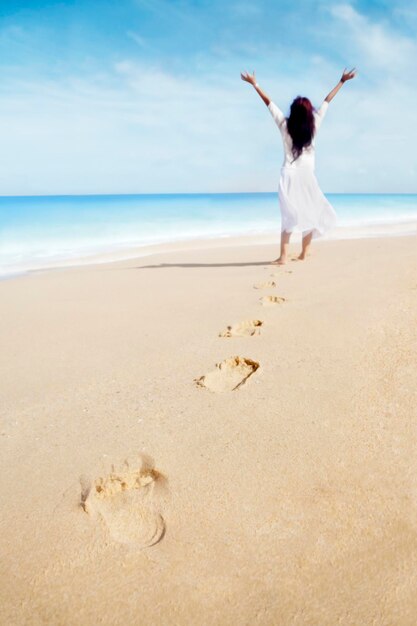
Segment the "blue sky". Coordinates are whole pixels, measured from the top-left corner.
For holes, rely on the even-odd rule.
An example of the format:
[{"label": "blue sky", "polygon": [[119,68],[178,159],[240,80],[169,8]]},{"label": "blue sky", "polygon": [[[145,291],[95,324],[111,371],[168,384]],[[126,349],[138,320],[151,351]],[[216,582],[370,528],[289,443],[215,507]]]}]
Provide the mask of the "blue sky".
[{"label": "blue sky", "polygon": [[259,84],[285,112],[296,94],[308,95],[317,107],[347,66],[357,66],[359,77],[346,85],[331,105],[317,141],[317,174],[325,192],[417,192],[416,126],[415,117],[417,90],[417,3],[403,0],[341,2],[297,0],[225,1],[128,0],[110,1],[79,0],[54,2],[2,0],[0,7],[0,62],[2,78],[0,85],[0,194],[272,191],[277,188],[282,152],[279,134],[265,105],[249,85],[240,80],[240,71],[256,69]]}]

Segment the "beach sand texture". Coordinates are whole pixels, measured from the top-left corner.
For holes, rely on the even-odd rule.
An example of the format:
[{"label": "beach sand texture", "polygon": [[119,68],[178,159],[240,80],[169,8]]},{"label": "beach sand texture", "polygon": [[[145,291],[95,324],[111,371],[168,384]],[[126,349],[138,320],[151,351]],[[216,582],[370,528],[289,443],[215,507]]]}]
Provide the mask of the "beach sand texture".
[{"label": "beach sand texture", "polygon": [[[247,245],[167,252],[135,260],[39,273],[0,283],[1,448],[0,461],[1,520],[0,533],[0,624],[48,624],[68,626],[175,624],[180,625],[415,625],[417,610],[417,244],[415,236],[317,243],[308,262],[290,262],[282,268],[267,264],[277,256],[276,245]],[[209,389],[195,382],[218,369],[215,364],[234,362],[241,367],[256,363],[253,373],[227,391],[220,379]],[[262,294],[253,287],[270,282],[272,273],[277,287]],[[262,306],[265,295],[285,299],[273,306]]]}]

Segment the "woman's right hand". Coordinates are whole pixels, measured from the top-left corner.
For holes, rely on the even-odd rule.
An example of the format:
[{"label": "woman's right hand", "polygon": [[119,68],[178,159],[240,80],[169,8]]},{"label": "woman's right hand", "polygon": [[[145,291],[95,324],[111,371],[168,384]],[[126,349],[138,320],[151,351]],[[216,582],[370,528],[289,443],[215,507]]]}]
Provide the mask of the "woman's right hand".
[{"label": "woman's right hand", "polygon": [[256,82],[255,69],[253,72],[253,75],[251,75],[247,72],[243,73],[241,73],[241,79],[255,86]]}]

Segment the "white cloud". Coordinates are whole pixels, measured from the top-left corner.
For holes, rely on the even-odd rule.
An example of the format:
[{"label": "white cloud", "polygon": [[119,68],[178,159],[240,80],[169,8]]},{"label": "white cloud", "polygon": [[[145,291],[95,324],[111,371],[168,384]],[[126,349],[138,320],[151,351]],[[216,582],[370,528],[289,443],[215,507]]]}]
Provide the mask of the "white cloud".
[{"label": "white cloud", "polygon": [[[241,56],[226,50],[222,58],[199,54],[192,69],[175,73],[160,62],[147,62],[127,57],[104,71],[84,77],[63,77],[59,80],[7,78],[0,86],[0,132],[2,139],[0,158],[0,188],[2,194],[43,193],[112,193],[196,191],[238,191],[273,190],[277,188],[282,153],[279,134],[267,109],[251,87],[240,80],[240,71],[245,70]],[[414,153],[417,137],[414,120],[417,95],[414,64],[416,43],[383,22],[375,22],[345,3],[330,7],[329,40],[334,52],[317,48],[311,55],[300,51],[300,59],[288,69],[280,48],[271,46],[270,53],[255,66],[259,83],[286,113],[292,98],[299,93],[308,95],[317,106],[337,81],[341,72],[340,59],[356,64],[359,70],[358,78],[345,85],[331,106],[317,142],[317,170],[324,191],[417,191]],[[132,29],[129,36],[137,35],[144,46],[148,42]],[[167,3],[157,2],[157,10],[163,11]]]},{"label": "white cloud", "polygon": [[134,41],[142,48],[144,48],[148,47],[148,43],[147,43],[146,39],[137,33],[132,31],[127,31],[127,36]]},{"label": "white cloud", "polygon": [[235,180],[251,163],[251,140],[255,144],[256,127],[242,135],[242,121],[250,117],[243,106],[236,107],[240,85],[238,74],[234,88],[205,84],[204,78],[200,80],[174,76],[159,68],[125,61],[118,64],[112,78],[112,89],[87,80],[43,81],[4,85],[0,105],[0,130],[3,148],[0,157],[0,184],[3,194],[36,193],[146,192],[215,190],[229,187],[229,176]]},{"label": "white cloud", "polygon": [[389,74],[412,69],[415,75],[415,61],[417,50],[416,41],[395,31],[387,24],[376,22],[358,12],[349,4],[340,4],[331,7],[330,11],[333,16],[341,21],[346,29],[339,34],[343,39],[354,45],[362,60],[366,65],[372,68],[378,68]]},{"label": "white cloud", "polygon": [[[329,9],[333,22],[328,29],[335,53],[335,58],[341,58],[346,65],[357,65],[359,77],[345,85],[330,107],[327,119],[321,130],[319,141],[318,173],[324,188],[329,191],[396,192],[417,192],[417,181],[413,172],[414,154],[417,137],[414,104],[417,100],[417,77],[414,60],[417,52],[417,41],[396,30],[388,21],[376,21],[360,13],[348,3],[332,5]],[[322,80],[325,75],[330,75],[331,62],[317,58],[317,69]]]}]

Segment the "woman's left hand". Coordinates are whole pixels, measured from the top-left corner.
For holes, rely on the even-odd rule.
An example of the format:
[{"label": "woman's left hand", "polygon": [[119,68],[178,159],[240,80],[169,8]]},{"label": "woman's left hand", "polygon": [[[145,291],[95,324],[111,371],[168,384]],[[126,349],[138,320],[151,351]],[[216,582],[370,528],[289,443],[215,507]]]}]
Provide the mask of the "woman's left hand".
[{"label": "woman's left hand", "polygon": [[356,75],[356,67],[349,71],[345,68],[342,75],[341,82],[343,83],[354,78]]},{"label": "woman's left hand", "polygon": [[255,69],[253,72],[253,75],[251,75],[247,72],[243,73],[241,73],[241,79],[255,86],[256,82]]}]

